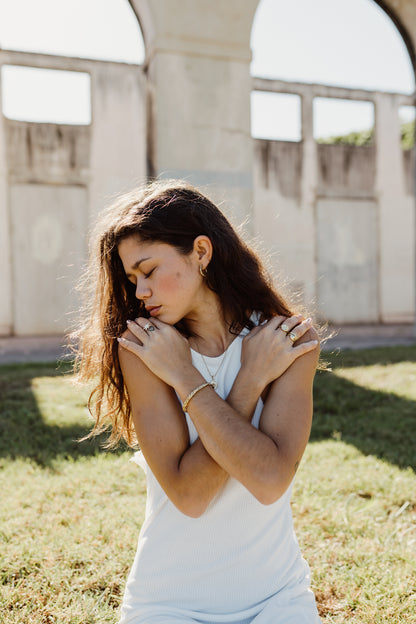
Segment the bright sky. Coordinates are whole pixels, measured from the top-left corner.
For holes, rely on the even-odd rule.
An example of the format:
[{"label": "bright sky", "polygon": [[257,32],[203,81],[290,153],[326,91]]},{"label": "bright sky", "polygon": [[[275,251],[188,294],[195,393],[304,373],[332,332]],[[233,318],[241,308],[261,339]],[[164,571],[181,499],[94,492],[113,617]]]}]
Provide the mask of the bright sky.
[{"label": "bright sky", "polygon": [[[406,48],[397,30],[389,18],[373,0],[261,0],[253,26],[251,43],[253,52],[252,75],[282,79],[410,93],[414,92],[414,76]],[[144,50],[139,25],[127,0],[19,0],[0,0],[0,47],[5,48],[129,62],[143,62]],[[55,121],[63,123],[90,123],[89,76],[83,74],[65,73],[19,68],[3,67],[3,112],[7,117],[37,121]],[[300,108],[297,96],[266,95],[257,93],[252,96],[252,129],[255,136],[296,140],[300,138]],[[371,103],[317,100],[315,104],[315,136],[327,136],[372,127],[374,116]],[[410,118],[414,111],[402,110],[403,118]]]}]

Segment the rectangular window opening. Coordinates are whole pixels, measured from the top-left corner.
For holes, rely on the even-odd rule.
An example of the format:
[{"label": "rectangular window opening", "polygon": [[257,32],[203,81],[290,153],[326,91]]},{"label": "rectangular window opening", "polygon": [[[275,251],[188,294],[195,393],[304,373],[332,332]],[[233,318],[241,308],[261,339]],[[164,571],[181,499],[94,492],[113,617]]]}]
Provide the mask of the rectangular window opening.
[{"label": "rectangular window opening", "polygon": [[3,65],[1,69],[2,89],[2,111],[5,117],[13,120],[43,123],[54,123],[76,125],[89,125],[91,121],[91,82],[89,73],[17,66],[11,65]]},{"label": "rectangular window opening", "polygon": [[375,119],[374,106],[372,102],[343,99],[315,97],[313,103],[314,135],[315,140],[319,143],[335,143],[363,146],[373,144],[374,126]]},{"label": "rectangular window opening", "polygon": [[253,91],[251,94],[251,133],[253,138],[297,142],[301,141],[301,99],[299,95],[277,93],[260,91]]}]

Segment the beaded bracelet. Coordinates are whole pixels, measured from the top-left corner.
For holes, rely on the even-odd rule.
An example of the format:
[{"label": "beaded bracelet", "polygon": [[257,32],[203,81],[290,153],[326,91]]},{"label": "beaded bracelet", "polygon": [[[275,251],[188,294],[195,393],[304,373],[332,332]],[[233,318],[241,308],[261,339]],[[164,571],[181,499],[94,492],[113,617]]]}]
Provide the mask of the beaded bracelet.
[{"label": "beaded bracelet", "polygon": [[197,387],[188,395],[184,401],[182,406],[183,412],[186,412],[187,410],[188,405],[192,398],[201,390],[206,387],[210,386],[214,388],[215,388],[215,382],[211,381],[212,382],[206,382]]}]

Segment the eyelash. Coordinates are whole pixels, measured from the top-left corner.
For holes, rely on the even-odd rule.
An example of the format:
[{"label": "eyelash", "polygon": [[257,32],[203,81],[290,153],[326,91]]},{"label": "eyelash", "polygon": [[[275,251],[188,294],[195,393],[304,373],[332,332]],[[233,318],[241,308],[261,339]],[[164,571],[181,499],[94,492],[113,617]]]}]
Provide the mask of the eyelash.
[{"label": "eyelash", "polygon": [[145,279],[148,279],[151,275],[153,273],[154,269],[153,269],[148,273],[144,275]]}]

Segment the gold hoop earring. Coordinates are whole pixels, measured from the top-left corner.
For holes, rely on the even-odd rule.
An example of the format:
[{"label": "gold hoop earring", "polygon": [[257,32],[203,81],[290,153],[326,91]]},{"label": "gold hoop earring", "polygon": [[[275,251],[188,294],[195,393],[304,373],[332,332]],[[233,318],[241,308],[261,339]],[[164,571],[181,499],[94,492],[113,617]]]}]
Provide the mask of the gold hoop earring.
[{"label": "gold hoop earring", "polygon": [[207,269],[203,268],[202,265],[199,265],[199,270],[200,274],[204,279],[207,275]]}]

